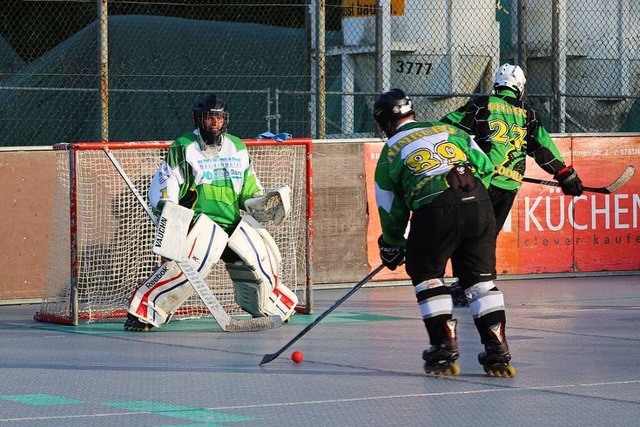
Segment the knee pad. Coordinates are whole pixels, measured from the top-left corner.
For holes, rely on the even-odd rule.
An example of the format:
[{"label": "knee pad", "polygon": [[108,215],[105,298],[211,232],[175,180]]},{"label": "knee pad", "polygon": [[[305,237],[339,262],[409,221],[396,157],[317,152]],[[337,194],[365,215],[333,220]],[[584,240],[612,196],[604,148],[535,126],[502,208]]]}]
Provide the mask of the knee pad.
[{"label": "knee pad", "polygon": [[451,315],[453,311],[453,303],[449,288],[444,285],[444,281],[440,278],[436,278],[423,281],[417,284],[414,288],[422,317],[423,320],[442,315]]},{"label": "knee pad", "polygon": [[465,295],[470,302],[470,306],[473,317],[476,319],[494,312],[500,311],[504,311],[504,297],[502,293],[495,285],[493,281],[487,281],[485,282],[479,282],[465,290]]}]

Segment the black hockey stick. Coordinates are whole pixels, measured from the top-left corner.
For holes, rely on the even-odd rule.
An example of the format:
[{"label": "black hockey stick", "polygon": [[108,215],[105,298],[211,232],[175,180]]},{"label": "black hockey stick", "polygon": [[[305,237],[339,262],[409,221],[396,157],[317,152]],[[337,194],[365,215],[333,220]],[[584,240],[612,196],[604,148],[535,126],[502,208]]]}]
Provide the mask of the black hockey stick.
[{"label": "black hockey stick", "polygon": [[[628,165],[623,172],[614,182],[607,186],[603,187],[591,187],[583,186],[584,191],[606,194],[612,193],[616,191],[624,185],[631,179],[635,172],[635,167],[632,165]],[[545,180],[534,178],[524,177],[523,182],[535,183],[544,185],[557,187],[561,185],[558,182]]]},{"label": "black hockey stick", "polygon": [[[216,297],[213,292],[200,276],[189,259],[185,257],[176,261],[178,266],[223,331],[230,332],[249,332],[275,328],[281,326],[282,320],[280,316],[275,316],[247,319],[235,319],[230,316]],[[104,147],[103,150],[130,190],[155,225],[158,226],[158,220],[153,213],[125,172],[120,164],[107,147]]]},{"label": "black hockey stick", "polygon": [[306,327],[292,339],[277,351],[270,354],[265,354],[259,365],[261,366],[274,360],[309,331],[322,320],[365,284],[369,281],[379,272],[383,269],[384,265],[382,263],[372,271],[359,282],[332,305],[310,324]]}]

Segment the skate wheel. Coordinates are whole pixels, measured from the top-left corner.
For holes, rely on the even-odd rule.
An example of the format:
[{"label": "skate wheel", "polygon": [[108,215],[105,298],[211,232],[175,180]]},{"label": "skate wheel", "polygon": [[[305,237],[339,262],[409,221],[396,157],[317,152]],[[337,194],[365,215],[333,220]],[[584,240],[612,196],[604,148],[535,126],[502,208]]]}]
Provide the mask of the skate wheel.
[{"label": "skate wheel", "polygon": [[487,376],[494,377],[510,377],[512,378],[516,376],[516,371],[514,367],[510,365],[494,365],[492,366],[484,366],[484,370]]},{"label": "skate wheel", "polygon": [[460,373],[460,368],[457,363],[453,363],[449,365],[441,365],[435,366],[425,363],[424,366],[425,373],[430,375],[445,376],[458,376]]}]

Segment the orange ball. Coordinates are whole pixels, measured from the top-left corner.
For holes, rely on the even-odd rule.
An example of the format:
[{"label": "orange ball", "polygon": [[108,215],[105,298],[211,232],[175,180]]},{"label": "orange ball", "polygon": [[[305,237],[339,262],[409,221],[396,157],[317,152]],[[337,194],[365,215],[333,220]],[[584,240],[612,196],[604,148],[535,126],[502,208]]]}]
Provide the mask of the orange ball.
[{"label": "orange ball", "polygon": [[304,357],[302,352],[297,350],[291,354],[291,360],[296,363],[300,363],[302,362]]}]

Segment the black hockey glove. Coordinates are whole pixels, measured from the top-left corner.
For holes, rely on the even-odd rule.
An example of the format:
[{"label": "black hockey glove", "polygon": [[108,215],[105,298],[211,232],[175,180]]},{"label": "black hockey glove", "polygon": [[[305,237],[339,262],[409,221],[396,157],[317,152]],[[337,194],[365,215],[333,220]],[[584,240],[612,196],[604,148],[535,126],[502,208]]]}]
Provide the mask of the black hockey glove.
[{"label": "black hockey glove", "polygon": [[393,271],[399,266],[404,263],[405,256],[405,252],[403,248],[394,246],[387,243],[383,240],[383,236],[381,235],[378,240],[379,247],[380,251],[380,256],[383,264],[389,269]]},{"label": "black hockey glove", "polygon": [[558,182],[562,190],[565,195],[576,196],[582,195],[583,191],[583,187],[582,182],[575,171],[572,166],[567,166],[555,174],[554,177]]}]

